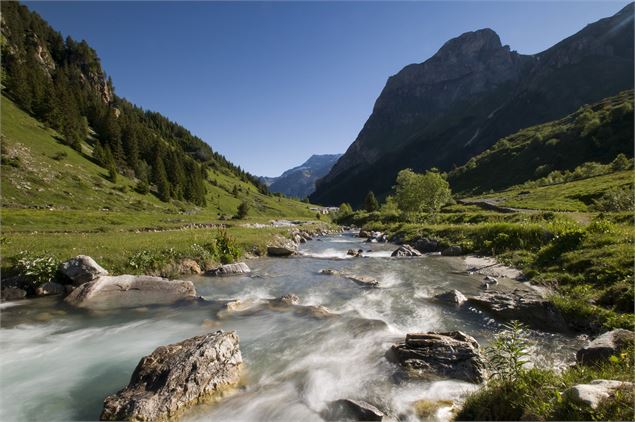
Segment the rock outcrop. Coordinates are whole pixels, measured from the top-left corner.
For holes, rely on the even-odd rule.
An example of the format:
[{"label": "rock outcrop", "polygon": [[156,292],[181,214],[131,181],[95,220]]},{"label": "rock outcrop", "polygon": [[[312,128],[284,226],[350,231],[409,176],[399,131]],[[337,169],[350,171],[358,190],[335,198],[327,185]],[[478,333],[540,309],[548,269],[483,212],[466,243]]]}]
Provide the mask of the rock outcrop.
[{"label": "rock outcrop", "polygon": [[238,337],[235,332],[218,331],[185,340],[179,343],[159,347],[151,354],[141,359],[134,372],[128,386],[117,393],[106,398],[100,420],[118,420],[145,421],[166,420],[178,415],[187,407],[222,394],[237,384],[239,380],[242,361]]},{"label": "rock outcrop", "polygon": [[410,245],[405,244],[403,245],[402,245],[390,255],[393,257],[416,257],[421,256],[421,253]]},{"label": "rock outcrop", "polygon": [[478,342],[472,337],[459,331],[451,332],[435,332],[408,334],[404,342],[393,345],[386,357],[391,361],[398,363],[406,369],[408,375],[416,378],[431,379],[448,378],[462,380],[470,382],[479,383],[485,379],[486,375],[485,365]]},{"label": "rock outcrop", "polygon": [[563,395],[571,401],[578,405],[590,407],[592,409],[596,409],[600,403],[604,400],[610,399],[618,389],[627,389],[632,391],[634,386],[632,382],[626,382],[611,380],[600,380],[591,381],[589,384],[578,384],[566,390]]},{"label": "rock outcrop", "polygon": [[621,351],[634,344],[635,340],[635,332],[623,329],[617,329],[605,333],[597,337],[586,346],[576,352],[576,361],[581,364],[591,364],[600,363],[606,361],[613,355],[618,355]]},{"label": "rock outcrop", "polygon": [[165,305],[172,304],[185,300],[192,300],[196,298],[196,291],[191,281],[169,280],[164,278],[148,276],[122,275],[120,276],[102,276],[90,282],[82,284],[70,293],[65,299],[66,303],[76,307],[99,310],[155,305]]},{"label": "rock outcrop", "polygon": [[381,195],[388,193],[398,172],[407,167],[419,172],[434,167],[449,171],[455,163],[459,165],[493,145],[496,141],[521,129],[565,116],[585,104],[590,104],[633,87],[633,5],[629,4],[614,16],[595,22],[543,52],[533,55],[523,55],[502,44],[498,35],[489,28],[468,32],[448,41],[431,57],[422,63],[410,64],[389,78],[374,106],[372,113],[355,140],[326,176],[319,180],[310,202],[332,205],[348,202],[355,206],[362,205],[365,193],[370,190]]},{"label": "rock outcrop", "polygon": [[246,274],[251,272],[250,268],[243,262],[238,262],[240,263],[226,264],[221,266],[213,269],[206,272],[206,275],[217,276],[223,276],[241,274]]},{"label": "rock outcrop", "polygon": [[98,264],[90,256],[80,255],[64,262],[58,267],[59,272],[69,279],[73,285],[78,286],[84,283],[92,281],[99,277],[108,275],[108,272]]},{"label": "rock outcrop", "polygon": [[549,301],[533,293],[517,289],[512,292],[485,292],[478,296],[468,298],[468,304],[484,311],[495,317],[506,321],[517,320],[537,329],[553,332],[563,332],[568,330],[566,322],[556,307]]}]

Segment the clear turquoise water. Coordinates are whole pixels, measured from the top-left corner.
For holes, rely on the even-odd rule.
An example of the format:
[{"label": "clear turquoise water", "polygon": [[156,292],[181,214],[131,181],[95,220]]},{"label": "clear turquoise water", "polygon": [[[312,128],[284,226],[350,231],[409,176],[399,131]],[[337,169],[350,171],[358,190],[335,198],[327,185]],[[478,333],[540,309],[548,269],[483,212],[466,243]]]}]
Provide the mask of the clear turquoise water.
[{"label": "clear turquoise water", "polygon": [[[398,259],[389,257],[394,245],[362,244],[360,239],[345,235],[310,242],[302,247],[303,257],[249,260],[252,275],[225,278],[191,277],[201,295],[213,303],[200,306],[149,308],[94,314],[67,309],[54,298],[34,299],[2,307],[0,336],[0,421],[96,420],[100,415],[104,397],[124,387],[139,359],[161,345],[174,342],[218,328],[237,331],[245,364],[245,386],[218,404],[197,406],[185,415],[184,420],[321,420],[320,414],[330,401],[342,398],[356,398],[368,401],[395,417],[415,420],[411,404],[418,399],[459,399],[475,387],[471,384],[449,380],[433,382],[407,381],[396,376],[397,368],[385,360],[384,355],[392,343],[404,337],[407,332],[460,329],[486,344],[500,327],[492,319],[472,309],[458,309],[433,303],[429,297],[455,287],[466,294],[478,293],[480,278],[456,274],[456,260],[433,257]],[[299,296],[301,305],[324,305],[337,316],[326,319],[316,319],[300,313],[265,309],[218,318],[217,313],[225,300],[236,299],[256,303],[291,292]],[[532,351],[537,364],[564,364],[572,359],[581,340],[533,331],[532,339],[537,343]],[[381,289],[364,289],[348,279],[318,274],[325,267],[378,278]],[[348,248],[372,249],[367,258],[345,258]],[[441,411],[436,418],[445,419],[449,415]]]}]

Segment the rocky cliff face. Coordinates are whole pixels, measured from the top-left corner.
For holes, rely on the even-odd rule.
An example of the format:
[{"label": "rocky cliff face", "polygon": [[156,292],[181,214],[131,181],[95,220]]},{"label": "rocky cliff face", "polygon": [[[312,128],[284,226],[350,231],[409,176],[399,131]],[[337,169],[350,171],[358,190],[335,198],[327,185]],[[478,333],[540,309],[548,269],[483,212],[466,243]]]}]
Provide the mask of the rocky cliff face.
[{"label": "rocky cliff face", "polygon": [[281,176],[274,178],[262,178],[272,192],[280,192],[290,197],[305,198],[314,192],[316,180],[326,175],[341,156],[341,154],[327,154],[323,155],[313,155],[303,164],[286,171]]},{"label": "rocky cliff face", "polygon": [[329,173],[318,183],[316,191],[311,197],[313,202],[334,205],[344,202],[361,203],[366,192],[371,190],[382,195],[389,191],[399,170],[409,167],[419,171],[434,167],[446,170],[461,164],[490,146],[498,139],[525,127],[564,116],[586,103],[594,102],[633,86],[633,6],[629,5],[617,14],[589,25],[579,32],[538,55],[521,55],[502,45],[498,35],[489,28],[466,33],[445,43],[437,53],[425,62],[407,66],[390,78],[376,102],[372,113],[357,138]]}]

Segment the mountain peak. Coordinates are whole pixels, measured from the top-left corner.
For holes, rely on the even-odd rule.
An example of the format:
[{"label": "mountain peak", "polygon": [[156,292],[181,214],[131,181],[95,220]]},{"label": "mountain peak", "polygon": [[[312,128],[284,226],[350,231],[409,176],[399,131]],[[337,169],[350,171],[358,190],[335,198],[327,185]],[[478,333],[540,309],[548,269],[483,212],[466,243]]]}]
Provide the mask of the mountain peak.
[{"label": "mountain peak", "polygon": [[448,41],[443,45],[435,55],[446,60],[448,57],[465,56],[471,56],[479,53],[485,51],[497,50],[503,47],[498,34],[493,30],[489,28],[486,28],[464,33],[459,36]]}]

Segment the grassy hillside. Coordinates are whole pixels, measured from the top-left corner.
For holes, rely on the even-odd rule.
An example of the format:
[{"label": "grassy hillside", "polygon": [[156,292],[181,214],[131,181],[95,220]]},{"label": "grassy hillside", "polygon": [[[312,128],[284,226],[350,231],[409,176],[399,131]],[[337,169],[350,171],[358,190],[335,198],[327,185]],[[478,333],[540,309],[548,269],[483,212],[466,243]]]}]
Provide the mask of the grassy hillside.
[{"label": "grassy hillside", "polygon": [[624,196],[632,195],[634,176],[632,170],[624,170],[602,175],[564,183],[559,183],[545,186],[529,187],[521,185],[513,187],[503,191],[467,198],[470,201],[486,200],[500,206],[525,209],[538,210],[579,212],[600,211],[602,202],[607,192],[625,192]]},{"label": "grassy hillside", "polygon": [[242,226],[245,221],[228,219],[235,214],[240,203],[245,200],[251,204],[247,222],[265,222],[273,218],[286,218],[308,220],[316,218],[308,204],[286,198],[261,194],[253,184],[243,181],[232,173],[209,169],[206,182],[206,207],[199,207],[190,203],[177,201],[161,202],[152,191],[143,195],[135,191],[136,181],[121,174],[112,184],[105,169],[93,162],[91,144],[83,143],[81,153],[62,143],[58,134],[20,109],[8,98],[2,97],[1,131],[2,244],[3,269],[12,267],[15,258],[20,252],[27,251],[33,255],[47,254],[62,259],[79,254],[93,255],[112,269],[129,270],[129,257],[140,251],[147,250],[159,254],[171,248],[186,254],[191,245],[208,243],[216,234],[213,225],[224,224],[230,226],[230,232],[244,249],[263,244],[270,235],[281,230],[269,229],[250,229]]},{"label": "grassy hillside", "polygon": [[522,130],[500,140],[493,146],[484,152],[474,157],[467,163],[449,173],[449,181],[455,191],[478,193],[502,189],[531,180],[548,177],[555,172],[571,171],[585,162],[610,163],[619,153],[633,157],[633,90],[608,98],[591,106],[584,106],[576,112],[562,119]]}]

